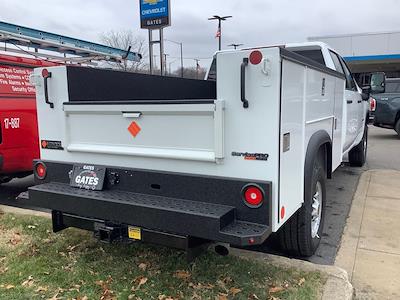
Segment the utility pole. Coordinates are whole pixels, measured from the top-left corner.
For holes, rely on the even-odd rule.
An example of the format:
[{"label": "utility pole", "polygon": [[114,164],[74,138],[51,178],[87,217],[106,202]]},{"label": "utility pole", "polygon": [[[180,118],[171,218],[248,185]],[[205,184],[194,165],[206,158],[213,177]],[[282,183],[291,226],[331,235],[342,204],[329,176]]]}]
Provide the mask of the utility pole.
[{"label": "utility pole", "polygon": [[233,43],[229,45],[227,46],[229,47],[233,47],[235,50],[239,47],[244,45],[242,44],[237,44]]},{"label": "utility pole", "polygon": [[226,21],[228,18],[232,18],[232,16],[223,16],[223,17],[216,15],[212,16],[214,17],[208,18],[208,20],[218,20],[218,30],[216,36],[217,37],[219,38],[219,50],[223,49],[222,48],[222,21]]}]

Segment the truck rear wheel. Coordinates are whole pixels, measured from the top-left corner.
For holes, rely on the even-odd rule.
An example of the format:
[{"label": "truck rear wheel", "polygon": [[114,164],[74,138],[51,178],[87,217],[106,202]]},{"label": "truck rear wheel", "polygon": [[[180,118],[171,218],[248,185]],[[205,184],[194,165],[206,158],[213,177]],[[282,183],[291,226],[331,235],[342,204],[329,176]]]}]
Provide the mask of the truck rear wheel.
[{"label": "truck rear wheel", "polygon": [[395,131],[397,132],[399,139],[400,137],[400,119],[399,119],[396,124],[395,127]]},{"label": "truck rear wheel", "polygon": [[314,254],[320,243],[320,238],[322,234],[325,213],[326,187],[326,177],[324,151],[319,151],[318,155],[314,159],[312,166],[312,170],[305,170],[304,202],[303,206],[289,219],[279,232],[279,238],[282,249],[290,255],[307,257]]},{"label": "truck rear wheel", "polygon": [[365,164],[367,155],[368,137],[368,127],[369,126],[365,125],[363,138],[362,139],[360,143],[352,149],[350,150],[349,155],[349,162],[351,166],[356,167],[361,167]]}]

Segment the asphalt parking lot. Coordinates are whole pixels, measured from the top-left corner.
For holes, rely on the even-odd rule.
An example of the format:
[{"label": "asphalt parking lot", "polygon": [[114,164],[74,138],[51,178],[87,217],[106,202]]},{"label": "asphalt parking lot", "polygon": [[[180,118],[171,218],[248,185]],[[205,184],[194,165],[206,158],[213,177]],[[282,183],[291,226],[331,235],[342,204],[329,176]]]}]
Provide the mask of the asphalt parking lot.
[{"label": "asphalt parking lot", "polygon": [[[382,129],[370,126],[369,135],[368,164],[362,168],[352,168],[345,164],[338,169],[333,175],[333,179],[328,181],[327,192],[327,207],[325,223],[325,230],[322,238],[321,245],[315,255],[308,260],[321,264],[333,264],[351,205],[351,203],[360,175],[364,171],[368,169],[395,169],[400,170],[400,159],[399,150],[400,140],[393,130]],[[21,192],[25,191],[33,182],[32,176],[22,179],[14,180],[0,187],[0,204],[13,206],[15,205],[14,198]],[[267,247],[268,252],[279,253],[272,247]]]}]

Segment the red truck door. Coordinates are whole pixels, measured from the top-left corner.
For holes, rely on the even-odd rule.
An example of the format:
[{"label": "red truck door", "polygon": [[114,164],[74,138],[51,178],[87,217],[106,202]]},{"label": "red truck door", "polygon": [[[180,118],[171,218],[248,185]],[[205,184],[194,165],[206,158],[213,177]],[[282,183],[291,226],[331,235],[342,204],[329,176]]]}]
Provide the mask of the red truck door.
[{"label": "red truck door", "polygon": [[29,82],[29,76],[32,71],[31,68],[4,65],[0,63],[0,109],[1,135],[0,154],[2,158],[1,174],[17,173],[32,170],[32,159],[40,157],[39,156],[35,95],[35,91]]},{"label": "red truck door", "polygon": [[12,177],[27,174],[32,170],[32,160],[39,157],[38,132],[36,108],[35,91],[34,87],[29,82],[29,77],[34,67],[51,66],[55,64],[39,60],[4,55],[0,55],[0,182],[7,181]]}]

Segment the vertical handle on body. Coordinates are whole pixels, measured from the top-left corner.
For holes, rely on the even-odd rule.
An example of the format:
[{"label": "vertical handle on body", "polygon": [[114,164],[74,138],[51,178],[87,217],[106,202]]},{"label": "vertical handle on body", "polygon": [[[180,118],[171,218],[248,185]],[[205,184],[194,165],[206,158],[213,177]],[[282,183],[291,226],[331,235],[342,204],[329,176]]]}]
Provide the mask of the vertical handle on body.
[{"label": "vertical handle on body", "polygon": [[243,104],[243,108],[247,108],[249,107],[249,103],[247,99],[246,98],[246,92],[245,94],[246,86],[246,67],[248,66],[249,60],[248,58],[243,58],[243,61],[241,65],[241,100]]},{"label": "vertical handle on body", "polygon": [[48,69],[43,69],[42,72],[42,76],[44,80],[44,88],[45,100],[46,104],[49,104],[50,108],[54,108],[54,103],[49,101],[48,90],[48,79],[52,77],[52,73],[47,70]]}]

